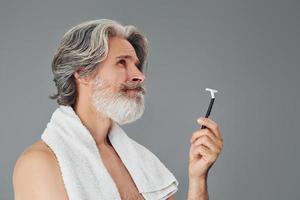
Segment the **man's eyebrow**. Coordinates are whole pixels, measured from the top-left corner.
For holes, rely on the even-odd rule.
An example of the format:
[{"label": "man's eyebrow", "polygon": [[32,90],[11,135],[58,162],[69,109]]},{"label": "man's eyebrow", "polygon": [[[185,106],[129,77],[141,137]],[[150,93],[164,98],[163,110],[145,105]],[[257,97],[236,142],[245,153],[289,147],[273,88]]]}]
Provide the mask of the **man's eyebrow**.
[{"label": "man's eyebrow", "polygon": [[[121,58],[130,59],[134,59],[134,57],[129,55],[121,55],[116,57],[117,59]],[[139,65],[140,63],[139,59],[137,58],[135,62],[136,65]]]}]

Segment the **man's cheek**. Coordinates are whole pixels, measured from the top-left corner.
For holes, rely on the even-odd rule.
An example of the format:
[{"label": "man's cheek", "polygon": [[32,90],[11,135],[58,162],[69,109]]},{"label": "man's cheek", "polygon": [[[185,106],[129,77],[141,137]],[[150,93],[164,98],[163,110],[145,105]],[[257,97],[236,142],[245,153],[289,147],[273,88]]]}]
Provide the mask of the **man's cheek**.
[{"label": "man's cheek", "polygon": [[114,94],[115,93],[123,92],[122,87],[118,86],[119,87],[112,87],[111,90]]}]

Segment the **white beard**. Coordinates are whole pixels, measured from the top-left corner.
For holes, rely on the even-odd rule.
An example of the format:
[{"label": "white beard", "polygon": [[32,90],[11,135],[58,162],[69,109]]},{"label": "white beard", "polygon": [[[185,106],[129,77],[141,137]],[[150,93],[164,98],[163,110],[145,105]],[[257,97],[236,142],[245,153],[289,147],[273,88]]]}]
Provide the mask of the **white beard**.
[{"label": "white beard", "polygon": [[92,95],[92,101],[97,111],[105,115],[110,118],[114,121],[121,125],[124,124],[133,122],[140,118],[143,114],[145,109],[144,102],[144,94],[139,92],[132,96],[130,96],[120,90],[118,93],[113,93],[108,86],[105,81],[98,77],[95,80],[95,89]]}]

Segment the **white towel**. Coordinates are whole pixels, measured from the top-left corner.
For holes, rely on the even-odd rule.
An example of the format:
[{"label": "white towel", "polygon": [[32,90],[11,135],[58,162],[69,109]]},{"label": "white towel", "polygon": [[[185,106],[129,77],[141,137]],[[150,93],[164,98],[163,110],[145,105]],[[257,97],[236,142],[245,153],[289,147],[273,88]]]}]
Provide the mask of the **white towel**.
[{"label": "white towel", "polygon": [[[52,149],[56,156],[61,170],[64,183],[68,196],[70,200],[120,200],[121,198],[115,183],[102,162],[99,152],[94,139],[88,130],[82,123],[80,119],[71,106],[61,106],[54,111],[50,120],[40,138]],[[139,191],[146,200],[165,200],[177,191],[178,182],[176,178],[156,156],[145,147],[130,138],[116,122],[113,122],[113,125],[108,136],[111,143],[129,172],[135,183]]]}]

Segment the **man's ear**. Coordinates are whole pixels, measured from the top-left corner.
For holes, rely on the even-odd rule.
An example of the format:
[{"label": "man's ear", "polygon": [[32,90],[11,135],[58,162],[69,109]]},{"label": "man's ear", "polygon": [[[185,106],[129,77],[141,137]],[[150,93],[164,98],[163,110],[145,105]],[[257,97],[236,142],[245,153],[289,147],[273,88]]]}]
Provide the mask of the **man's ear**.
[{"label": "man's ear", "polygon": [[89,77],[87,76],[80,77],[80,75],[79,75],[81,71],[85,70],[81,67],[82,68],[80,68],[74,72],[74,76],[76,81],[77,82],[81,84],[87,85],[89,82]]}]

